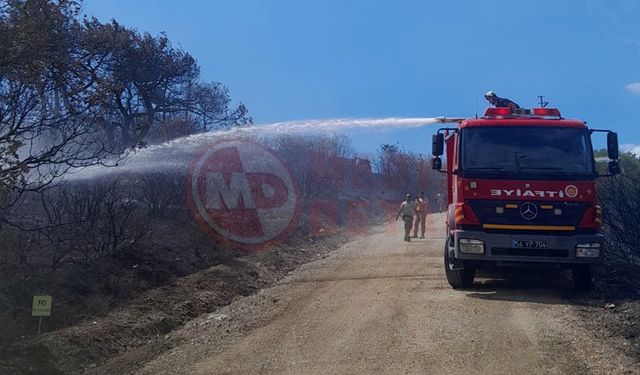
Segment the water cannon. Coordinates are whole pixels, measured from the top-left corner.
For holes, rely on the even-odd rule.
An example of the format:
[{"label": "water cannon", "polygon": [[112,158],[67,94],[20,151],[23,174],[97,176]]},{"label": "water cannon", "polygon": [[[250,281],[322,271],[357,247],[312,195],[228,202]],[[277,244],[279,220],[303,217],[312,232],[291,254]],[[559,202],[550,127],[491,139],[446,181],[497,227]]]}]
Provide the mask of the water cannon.
[{"label": "water cannon", "polygon": [[436,122],[439,123],[459,123],[465,120],[467,118],[457,117],[449,117],[441,116],[439,117],[435,117]]}]

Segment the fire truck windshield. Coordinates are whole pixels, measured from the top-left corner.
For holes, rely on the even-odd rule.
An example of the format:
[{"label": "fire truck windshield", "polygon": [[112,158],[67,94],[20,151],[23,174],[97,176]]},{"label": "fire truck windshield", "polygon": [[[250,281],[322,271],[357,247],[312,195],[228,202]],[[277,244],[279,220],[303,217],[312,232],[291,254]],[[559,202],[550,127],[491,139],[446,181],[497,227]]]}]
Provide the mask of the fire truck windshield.
[{"label": "fire truck windshield", "polygon": [[466,128],[461,131],[461,169],[464,176],[471,177],[537,179],[590,179],[595,176],[595,172],[590,140],[586,129],[562,127],[545,127],[501,126],[499,127],[476,127]]}]

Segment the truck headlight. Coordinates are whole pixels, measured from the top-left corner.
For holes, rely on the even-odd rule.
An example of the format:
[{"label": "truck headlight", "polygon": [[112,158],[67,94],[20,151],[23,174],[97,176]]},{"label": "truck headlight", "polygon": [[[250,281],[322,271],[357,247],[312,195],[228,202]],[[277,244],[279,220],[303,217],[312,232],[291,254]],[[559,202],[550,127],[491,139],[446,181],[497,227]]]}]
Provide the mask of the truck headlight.
[{"label": "truck headlight", "polygon": [[459,239],[459,248],[460,252],[464,253],[475,254],[484,254],[484,242],[479,240],[471,239]]},{"label": "truck headlight", "polygon": [[599,243],[581,243],[576,246],[576,257],[583,258],[594,258],[600,256],[601,244]]}]

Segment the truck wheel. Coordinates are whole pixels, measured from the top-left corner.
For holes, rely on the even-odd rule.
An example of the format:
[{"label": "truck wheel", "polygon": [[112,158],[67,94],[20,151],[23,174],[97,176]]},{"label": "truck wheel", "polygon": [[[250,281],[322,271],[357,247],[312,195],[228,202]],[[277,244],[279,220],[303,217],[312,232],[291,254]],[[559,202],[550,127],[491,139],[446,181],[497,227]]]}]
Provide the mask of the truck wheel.
[{"label": "truck wheel", "polygon": [[450,240],[448,239],[445,244],[444,251],[444,260],[445,272],[447,280],[451,287],[455,289],[462,288],[469,288],[473,286],[475,275],[475,268],[465,268],[461,270],[452,270],[452,263],[449,258],[449,244]]},{"label": "truck wheel", "polygon": [[577,265],[572,270],[574,289],[583,292],[587,292],[593,290],[592,268],[587,265]]}]

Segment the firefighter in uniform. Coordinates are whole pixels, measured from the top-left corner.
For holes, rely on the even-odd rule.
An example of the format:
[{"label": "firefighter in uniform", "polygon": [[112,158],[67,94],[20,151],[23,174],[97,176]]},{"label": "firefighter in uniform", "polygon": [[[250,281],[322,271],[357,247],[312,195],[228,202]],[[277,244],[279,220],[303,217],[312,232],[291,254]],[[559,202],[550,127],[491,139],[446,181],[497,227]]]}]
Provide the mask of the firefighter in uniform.
[{"label": "firefighter in uniform", "polygon": [[411,198],[411,194],[406,194],[406,199],[402,202],[399,210],[396,216],[396,222],[401,215],[404,222],[404,228],[405,232],[404,241],[410,242],[410,232],[412,228],[414,215],[417,213],[416,208],[416,203]]},{"label": "firefighter in uniform", "polygon": [[425,193],[421,192],[419,196],[416,200],[416,215],[415,222],[413,230],[413,237],[416,238],[418,237],[418,228],[420,228],[420,232],[421,234],[420,238],[424,239],[425,237],[426,222],[427,208],[427,203],[425,197]]},{"label": "firefighter in uniform", "polygon": [[516,112],[516,110],[520,109],[520,106],[514,102],[506,98],[502,98],[497,96],[493,91],[488,91],[484,96],[486,100],[490,102],[494,107],[507,107],[511,108],[512,112]]}]

